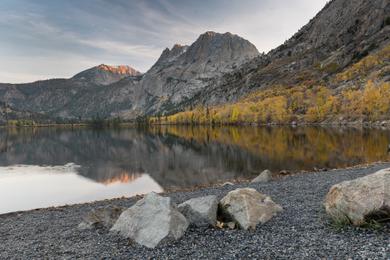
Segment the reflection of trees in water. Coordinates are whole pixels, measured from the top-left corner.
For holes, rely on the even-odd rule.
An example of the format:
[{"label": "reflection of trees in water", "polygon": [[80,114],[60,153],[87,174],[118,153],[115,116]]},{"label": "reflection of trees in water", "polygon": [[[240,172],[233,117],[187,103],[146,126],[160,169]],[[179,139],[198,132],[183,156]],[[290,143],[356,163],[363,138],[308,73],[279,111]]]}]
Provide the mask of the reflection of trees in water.
[{"label": "reflection of trees in water", "polygon": [[268,163],[276,162],[282,168],[298,169],[314,167],[342,167],[353,164],[383,160],[387,160],[389,157],[387,153],[387,147],[390,138],[389,131],[385,131],[377,129],[354,129],[352,128],[344,129],[313,127],[298,128],[284,127],[269,127],[255,128],[251,127],[243,128],[219,128],[197,127],[195,131],[187,127],[181,127],[169,126],[167,131],[185,139],[192,140],[203,143],[214,142],[237,146],[248,151],[253,155],[260,158],[265,158]]},{"label": "reflection of trees in water", "polygon": [[39,129],[29,128],[18,130],[0,131],[0,147],[8,147],[0,153],[0,165],[22,164],[43,165],[62,165],[71,162],[81,165],[80,174],[86,177],[102,183],[108,183],[114,181],[130,181],[141,173],[149,173],[163,188],[188,187],[196,185],[203,185],[234,178],[251,176],[255,172],[268,168],[272,170],[290,169],[291,170],[327,167],[331,168],[388,159],[387,148],[390,132],[378,130],[366,130],[348,129],[340,130],[320,128],[242,128],[174,127],[170,126],[142,130],[130,129],[97,131],[86,129]]}]

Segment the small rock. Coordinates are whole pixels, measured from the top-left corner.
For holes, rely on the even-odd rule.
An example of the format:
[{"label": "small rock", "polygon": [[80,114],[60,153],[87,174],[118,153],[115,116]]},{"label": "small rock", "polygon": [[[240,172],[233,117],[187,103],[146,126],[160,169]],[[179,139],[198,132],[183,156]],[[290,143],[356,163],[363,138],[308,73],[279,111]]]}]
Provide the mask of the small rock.
[{"label": "small rock", "polygon": [[220,217],[226,221],[223,222],[235,221],[239,226],[239,227],[246,230],[250,228],[255,229],[258,223],[264,224],[279,212],[283,210],[281,206],[273,202],[271,198],[258,192],[254,189],[250,188],[241,188],[230,192],[221,200],[219,205],[220,209]]},{"label": "small rock", "polygon": [[117,220],[120,215],[120,214],[126,209],[121,207],[115,206],[105,206],[107,207],[103,207],[95,209],[94,209],[85,216],[83,217],[83,221],[79,224],[78,228],[82,230],[86,229],[103,228],[110,229],[114,224]]},{"label": "small rock", "polygon": [[221,185],[223,186],[231,186],[235,185],[231,182],[226,182]]},{"label": "small rock", "polygon": [[217,221],[215,228],[216,227],[222,229],[224,228],[224,223],[220,221]]},{"label": "small rock", "polygon": [[226,224],[229,229],[235,229],[236,227],[236,223],[234,222],[229,222]]},{"label": "small rock", "polygon": [[272,179],[272,172],[271,172],[268,170],[264,170],[261,174],[251,181],[251,183],[255,183],[268,182]]},{"label": "small rock", "polygon": [[216,225],[217,217],[218,204],[218,200],[217,196],[211,195],[209,196],[194,198],[186,201],[178,206],[179,211],[185,216],[190,223],[196,226],[200,227],[205,226],[210,226],[208,225],[214,226]]},{"label": "small rock", "polygon": [[282,170],[278,173],[281,175],[287,175],[291,174],[291,172],[287,170]]},{"label": "small rock", "polygon": [[388,169],[381,170],[373,174],[350,181],[345,181],[332,186],[326,197],[324,205],[327,213],[337,222],[350,222],[357,226],[366,224],[367,219],[378,217],[382,219],[390,219],[390,168]]},{"label": "small rock", "polygon": [[133,206],[122,213],[115,224],[110,231],[117,232],[127,238],[132,239],[139,244],[150,248],[154,248],[163,240],[175,239],[176,240],[183,236],[188,227],[189,223],[185,217],[179,212],[169,197],[162,197],[155,193],[150,193],[140,200]]},{"label": "small rock", "polygon": [[215,228],[216,227],[222,229],[227,228],[231,229],[235,229],[236,227],[236,223],[231,221],[232,222],[228,222],[226,223],[221,221],[217,221]]}]

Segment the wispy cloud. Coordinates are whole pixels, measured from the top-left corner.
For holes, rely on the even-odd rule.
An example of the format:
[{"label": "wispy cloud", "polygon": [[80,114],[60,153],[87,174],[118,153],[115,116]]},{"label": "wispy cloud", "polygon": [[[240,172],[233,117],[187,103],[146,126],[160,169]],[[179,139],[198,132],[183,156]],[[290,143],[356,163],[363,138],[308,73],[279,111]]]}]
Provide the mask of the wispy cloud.
[{"label": "wispy cloud", "polygon": [[101,63],[116,64],[128,64],[144,72],[154,63],[165,47],[170,47],[175,43],[190,44],[202,33],[208,30],[224,32],[229,31],[245,37],[257,46],[260,51],[266,51],[279,45],[308,21],[328,0],[292,0],[287,2],[283,0],[246,0],[244,5],[242,0],[226,0],[195,1],[173,0],[78,0],[56,1],[24,0],[0,0],[0,82],[8,81],[19,82],[40,77],[67,77],[76,72]]}]

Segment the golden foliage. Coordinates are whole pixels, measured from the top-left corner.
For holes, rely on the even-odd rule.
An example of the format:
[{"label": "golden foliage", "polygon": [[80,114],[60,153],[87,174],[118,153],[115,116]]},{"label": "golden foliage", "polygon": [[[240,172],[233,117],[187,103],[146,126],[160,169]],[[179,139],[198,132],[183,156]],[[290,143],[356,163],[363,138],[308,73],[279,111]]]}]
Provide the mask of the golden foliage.
[{"label": "golden foliage", "polygon": [[[229,104],[212,107],[198,107],[192,110],[161,118],[151,118],[150,123],[177,124],[211,124],[215,125],[232,124],[247,124],[286,123],[298,120],[313,123],[323,122],[327,120],[336,120],[340,117],[351,120],[360,119],[371,121],[385,119],[389,119],[390,107],[390,90],[389,83],[375,83],[369,80],[363,90],[353,86],[338,92],[323,86],[300,85],[292,87],[278,85],[273,87],[252,92],[234,104]],[[390,59],[390,46],[389,44],[376,53],[367,56],[334,77],[335,82],[347,81],[358,77],[362,80],[368,78],[377,78],[370,72],[375,71],[382,73],[387,73]],[[337,70],[335,64],[330,64],[328,70]]]},{"label": "golden foliage", "polygon": [[149,121],[152,123],[175,124],[211,124],[215,125],[234,124],[244,124],[287,123],[295,120],[299,120],[312,123],[316,123],[339,118],[341,116],[348,119],[360,119],[372,121],[376,120],[387,119],[390,112],[390,83],[382,83],[376,84],[370,80],[363,90],[353,88],[343,90],[340,94],[323,86],[308,87],[304,86],[291,87],[275,86],[277,87],[257,91],[250,94],[237,103],[223,105],[212,107],[198,107],[191,111],[187,111],[157,119],[153,118]]},{"label": "golden foliage", "polygon": [[383,65],[387,63],[390,58],[390,45],[387,45],[377,53],[367,56],[344,71],[336,75],[336,82],[338,82],[350,80],[359,76],[367,76],[367,75],[371,70],[379,65]]}]

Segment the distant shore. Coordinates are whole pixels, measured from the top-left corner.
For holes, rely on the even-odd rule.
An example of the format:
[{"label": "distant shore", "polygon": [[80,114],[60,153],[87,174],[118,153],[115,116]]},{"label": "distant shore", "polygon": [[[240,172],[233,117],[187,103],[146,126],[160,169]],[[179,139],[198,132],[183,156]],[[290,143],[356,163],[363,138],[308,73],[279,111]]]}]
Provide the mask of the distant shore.
[{"label": "distant shore", "polygon": [[340,230],[334,227],[326,215],[322,205],[325,196],[331,186],[345,180],[349,180],[369,174],[381,169],[390,167],[390,163],[379,163],[373,165],[305,174],[282,176],[268,183],[253,184],[246,182],[229,185],[202,188],[190,191],[167,192],[162,195],[169,196],[177,203],[195,197],[212,194],[222,197],[229,191],[239,187],[251,187],[271,196],[273,200],[282,205],[285,211],[264,225],[258,227],[255,231],[231,230],[190,228],[185,236],[178,241],[162,244],[153,250],[144,248],[105,230],[93,230],[81,231],[77,229],[82,217],[92,209],[100,206],[113,205],[128,207],[135,203],[141,196],[101,201],[90,203],[5,214],[0,216],[0,259],[17,258],[135,258],[139,259],[156,258],[222,258],[226,259],[245,258],[367,258],[375,259],[386,258],[390,255],[390,225],[385,224],[380,230],[364,229],[346,226]]},{"label": "distant shore", "polygon": [[95,127],[88,123],[57,123],[38,123],[31,125],[23,125],[19,126],[11,125],[0,125],[0,129],[4,129],[33,128],[75,128],[73,127],[82,128],[117,128],[140,127],[150,126],[148,127],[168,126],[197,127],[199,126],[206,127],[275,127],[283,127],[287,126],[296,127],[314,127],[312,126],[321,127],[349,127],[354,128],[358,127],[373,128],[381,128],[390,129],[390,120],[378,121],[363,121],[360,120],[356,121],[346,121],[342,122],[338,121],[333,121],[313,123],[304,122],[272,123],[246,123],[224,124],[197,124],[175,123],[161,123],[139,124],[134,122],[122,123],[118,124],[120,125],[112,126]]}]

